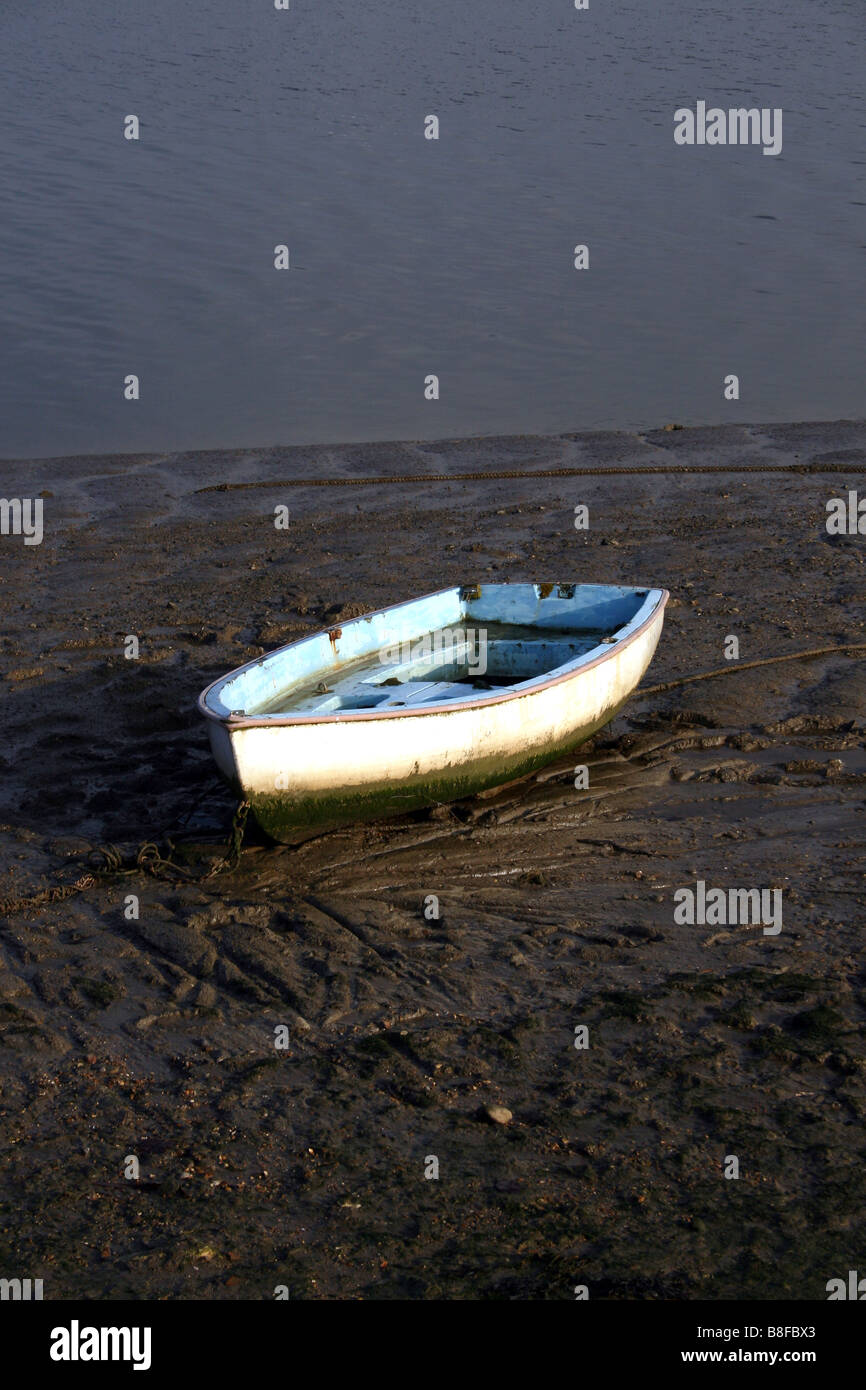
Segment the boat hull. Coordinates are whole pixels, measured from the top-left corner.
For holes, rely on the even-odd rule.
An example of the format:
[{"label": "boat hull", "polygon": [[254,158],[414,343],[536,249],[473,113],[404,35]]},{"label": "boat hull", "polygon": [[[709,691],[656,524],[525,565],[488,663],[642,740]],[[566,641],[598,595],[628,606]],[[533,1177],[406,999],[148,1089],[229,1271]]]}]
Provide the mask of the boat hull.
[{"label": "boat hull", "polygon": [[638,685],[651,660],[661,633],[666,592],[644,622],[622,642],[570,673],[508,697],[480,699],[455,706],[385,715],[376,713],[320,720],[210,720],[209,729],[215,760],[240,795],[249,801],[259,826],[275,840],[290,844],[354,822],[381,819],[460,799],[531,773],[578,746],[612,719]]},{"label": "boat hull", "polygon": [[542,748],[486,758],[475,758],[427,772],[409,773],[396,785],[393,777],[315,789],[296,784],[289,792],[235,782],[235,786],[248,801],[259,826],[274,840],[288,845],[358,822],[386,819],[429,807],[454,802],[534,772],[574,748],[610,721],[620,705],[565,737]]}]

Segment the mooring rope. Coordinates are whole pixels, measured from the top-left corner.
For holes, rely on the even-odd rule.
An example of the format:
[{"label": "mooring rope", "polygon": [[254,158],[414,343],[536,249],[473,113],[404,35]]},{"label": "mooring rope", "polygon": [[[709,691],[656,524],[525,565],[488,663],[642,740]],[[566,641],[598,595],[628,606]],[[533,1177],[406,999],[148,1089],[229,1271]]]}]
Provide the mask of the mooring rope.
[{"label": "mooring rope", "polygon": [[90,852],[92,859],[101,860],[101,864],[69,884],[53,886],[31,895],[0,900],[0,917],[5,917],[52,903],[62,901],[116,877],[145,873],[154,877],[206,881],[221,873],[235,869],[240,862],[244,833],[251,804],[244,799],[236,807],[222,858],[218,860],[203,874],[197,875],[174,859],[175,845],[169,836],[164,837],[169,851],[167,857],[156,842],[144,841],[135,852],[124,855],[118,847],[110,844],[96,847]]},{"label": "mooring rope", "polygon": [[320,477],[216,483],[196,489],[195,494],[256,489],[306,487],[356,487],[392,484],[415,484],[495,480],[622,476],[657,474],[752,474],[769,473],[812,474],[866,472],[866,461],[865,462],[824,463],[768,465],[752,464],[711,465],[695,464],[667,464],[601,467],[569,467],[534,470],[473,471],[457,473],[417,473],[350,478]]},{"label": "mooring rope", "polygon": [[845,653],[855,651],[866,651],[866,644],[851,643],[801,651],[757,659],[746,662],[733,662],[727,666],[696,674],[686,676],[651,686],[638,688],[635,695],[645,695],[661,693],[691,683],[732,674],[741,671],[784,662],[811,659],[837,653]]}]

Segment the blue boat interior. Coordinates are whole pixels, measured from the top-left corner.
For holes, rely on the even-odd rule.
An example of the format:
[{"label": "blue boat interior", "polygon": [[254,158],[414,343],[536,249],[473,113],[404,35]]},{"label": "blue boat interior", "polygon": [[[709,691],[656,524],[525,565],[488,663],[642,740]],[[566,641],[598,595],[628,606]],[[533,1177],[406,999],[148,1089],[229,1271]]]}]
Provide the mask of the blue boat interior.
[{"label": "blue boat interior", "polygon": [[208,705],[218,714],[261,718],[286,716],[316,718],[371,710],[387,711],[457,703],[501,692],[527,689],[608,651],[650,615],[662,591],[597,585],[484,584],[451,589],[361,617],[272,652],[221,680],[208,693]]}]

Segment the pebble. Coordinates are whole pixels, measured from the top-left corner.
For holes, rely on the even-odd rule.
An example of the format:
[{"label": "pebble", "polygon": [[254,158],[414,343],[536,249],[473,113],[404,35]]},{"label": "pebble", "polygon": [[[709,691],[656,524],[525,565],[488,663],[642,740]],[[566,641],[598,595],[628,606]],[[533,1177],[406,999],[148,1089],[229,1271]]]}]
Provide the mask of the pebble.
[{"label": "pebble", "polygon": [[504,1106],[494,1105],[485,1107],[485,1114],[488,1119],[495,1124],[506,1125],[512,1120],[513,1116],[511,1111]]}]

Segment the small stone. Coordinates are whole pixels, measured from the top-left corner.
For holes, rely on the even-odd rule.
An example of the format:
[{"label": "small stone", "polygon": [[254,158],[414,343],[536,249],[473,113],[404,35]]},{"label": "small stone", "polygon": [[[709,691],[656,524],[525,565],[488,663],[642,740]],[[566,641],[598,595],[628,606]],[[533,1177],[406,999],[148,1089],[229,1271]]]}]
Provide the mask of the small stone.
[{"label": "small stone", "polygon": [[513,1117],[512,1112],[504,1106],[494,1105],[485,1107],[485,1113],[487,1118],[493,1123],[503,1125],[509,1124]]}]

